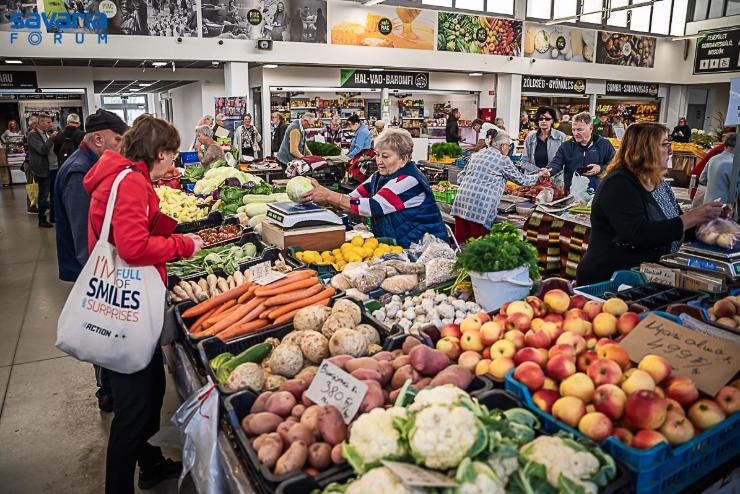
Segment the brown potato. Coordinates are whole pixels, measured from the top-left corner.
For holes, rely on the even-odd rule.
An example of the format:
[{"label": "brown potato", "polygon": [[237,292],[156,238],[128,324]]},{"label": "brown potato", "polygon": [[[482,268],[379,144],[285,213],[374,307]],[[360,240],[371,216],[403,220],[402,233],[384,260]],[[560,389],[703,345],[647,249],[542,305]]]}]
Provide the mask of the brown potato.
[{"label": "brown potato", "polygon": [[255,437],[250,440],[250,442],[255,450],[259,450],[264,441],[270,434],[271,433],[266,433],[259,436]]},{"label": "brown potato", "polygon": [[276,414],[269,412],[259,412],[259,413],[248,415],[242,421],[242,427],[248,435],[257,436],[266,433],[275,432],[279,424],[283,422],[283,418]]},{"label": "brown potato", "polygon": [[312,432],[309,427],[303,424],[299,423],[294,423],[291,427],[287,435],[288,439],[288,443],[292,444],[293,442],[298,441],[303,441],[306,445],[310,446],[314,441],[314,437]]},{"label": "brown potato", "polygon": [[450,361],[446,354],[438,350],[430,348],[425,345],[418,345],[413,348],[409,354],[411,365],[419,372],[426,376],[435,376],[450,364]]},{"label": "brown potato", "polygon": [[293,379],[287,380],[280,385],[280,391],[286,391],[291,393],[296,400],[300,399],[302,394],[307,387],[304,380],[295,378]]},{"label": "brown potato", "polygon": [[309,427],[313,434],[316,439],[320,439],[320,431],[318,425],[318,416],[322,406],[316,405],[312,405],[307,407],[300,419],[300,423],[301,423]]},{"label": "brown potato", "polygon": [[296,418],[299,419],[306,409],[306,408],[307,407],[302,404],[298,404],[293,407],[293,408],[291,412],[291,416]]},{"label": "brown potato", "polygon": [[273,392],[271,391],[266,391],[258,395],[251,408],[250,411],[252,414],[261,412],[266,411],[266,403],[269,398]]},{"label": "brown potato", "polygon": [[360,380],[372,380],[380,382],[381,378],[380,372],[376,370],[360,368],[352,372],[351,375],[356,378]]},{"label": "brown potato", "polygon": [[406,355],[402,355],[402,356],[397,357],[392,361],[392,365],[394,369],[398,369],[406,365],[410,365],[410,357]]},{"label": "brown potato", "polygon": [[381,351],[377,353],[375,353],[372,357],[372,358],[380,362],[381,361],[392,361],[394,357],[394,356],[391,352],[387,351]]},{"label": "brown potato", "polygon": [[381,375],[380,381],[382,386],[386,386],[389,384],[394,372],[393,364],[389,361],[380,361],[379,364],[379,371]]},{"label": "brown potato", "polygon": [[319,470],[326,470],[331,464],[332,460],[331,456],[332,446],[327,443],[321,442],[310,445],[308,451],[308,464]]},{"label": "brown potato", "polygon": [[290,415],[293,408],[296,404],[296,399],[290,391],[279,391],[272,394],[268,399],[266,403],[266,411],[279,415],[282,417],[286,417]]},{"label": "brown potato", "polygon": [[275,465],[283,450],[283,441],[278,437],[270,436],[262,444],[260,448],[257,452],[257,455],[261,463],[263,463],[266,467],[271,469]]},{"label": "brown potato", "polygon": [[321,438],[326,442],[332,445],[335,445],[345,440],[347,436],[347,429],[341,414],[338,409],[331,405],[321,406],[318,416],[318,425]]},{"label": "brown potato", "polygon": [[347,372],[351,373],[358,369],[367,369],[377,371],[379,368],[379,362],[371,357],[361,357],[357,358],[354,358],[346,362],[344,367]]},{"label": "brown potato", "polygon": [[289,447],[278,459],[275,466],[274,474],[278,476],[282,476],[301,469],[306,463],[308,451],[307,445],[301,441],[294,441]]},{"label": "brown potato", "polygon": [[408,364],[396,370],[392,377],[391,382],[391,389],[397,389],[403,386],[407,379],[412,379],[412,384],[417,381],[419,377],[418,373],[414,370],[410,364]]},{"label": "brown potato", "polygon": [[287,445],[291,443],[288,433],[295,423],[296,422],[292,422],[286,421],[282,423],[277,427],[277,432],[280,436],[283,442],[283,443]]},{"label": "brown potato", "polygon": [[372,380],[364,380],[363,382],[369,387],[363,399],[359,411],[361,413],[365,413],[375,408],[382,407],[385,403],[385,397],[379,382]]},{"label": "brown potato", "polygon": [[331,451],[331,459],[334,464],[341,464],[345,462],[342,451],[343,448],[341,443],[334,446]]},{"label": "brown potato", "polygon": [[410,352],[414,347],[422,344],[419,340],[411,336],[408,336],[404,341],[402,345],[402,350],[404,354],[408,355]]},{"label": "brown potato", "polygon": [[459,365],[451,365],[445,369],[432,379],[431,386],[438,386],[446,384],[452,384],[464,390],[468,388],[474,377],[472,373],[467,369]]},{"label": "brown potato", "polygon": [[345,365],[348,361],[353,359],[354,358],[350,355],[336,355],[326,360],[344,370],[345,369]]}]

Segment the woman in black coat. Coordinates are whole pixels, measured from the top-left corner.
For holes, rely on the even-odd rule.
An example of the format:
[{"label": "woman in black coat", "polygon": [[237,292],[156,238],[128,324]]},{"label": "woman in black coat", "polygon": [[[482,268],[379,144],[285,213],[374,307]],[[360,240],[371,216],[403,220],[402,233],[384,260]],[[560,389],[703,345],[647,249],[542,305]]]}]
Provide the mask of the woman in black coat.
[{"label": "woman in black coat", "polygon": [[657,262],[661,256],[676,251],[680,247],[685,231],[711,220],[720,217],[723,211],[723,204],[711,203],[682,212],[669,185],[663,179],[671,153],[671,144],[668,138],[668,130],[664,125],[653,123],[637,123],[627,127],[618,152],[607,169],[607,176],[601,183],[592,204],[591,223],[592,227],[590,241],[587,251],[577,269],[577,286],[609,280],[614,271],[629,269],[645,262]]},{"label": "woman in black coat", "polygon": [[461,139],[458,121],[460,117],[460,113],[458,109],[453,109],[450,113],[447,120],[445,132],[446,138],[446,142],[451,143],[459,143]]},{"label": "woman in black coat", "polygon": [[687,125],[687,122],[685,118],[681,117],[678,122],[678,124],[673,130],[671,134],[671,138],[674,142],[681,143],[689,143],[691,135],[691,127]]}]

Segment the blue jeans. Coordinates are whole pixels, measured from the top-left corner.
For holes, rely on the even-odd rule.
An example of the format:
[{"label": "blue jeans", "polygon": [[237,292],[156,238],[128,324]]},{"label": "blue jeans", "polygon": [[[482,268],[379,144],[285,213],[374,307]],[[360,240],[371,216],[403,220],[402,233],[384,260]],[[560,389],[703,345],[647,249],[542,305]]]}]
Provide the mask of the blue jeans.
[{"label": "blue jeans", "polygon": [[49,197],[51,192],[51,171],[48,177],[34,177],[38,185],[39,190],[38,194],[38,208],[39,212],[48,210],[50,205],[50,201]]}]

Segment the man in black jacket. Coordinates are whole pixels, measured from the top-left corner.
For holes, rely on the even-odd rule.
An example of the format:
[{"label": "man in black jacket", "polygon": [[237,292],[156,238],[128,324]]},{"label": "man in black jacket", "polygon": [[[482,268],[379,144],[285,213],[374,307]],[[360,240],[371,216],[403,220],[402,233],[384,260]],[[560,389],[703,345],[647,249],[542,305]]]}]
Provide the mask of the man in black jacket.
[{"label": "man in black jacket", "polygon": [[569,140],[562,144],[548,166],[551,176],[564,171],[564,191],[569,192],[574,173],[589,177],[589,187],[595,190],[599,184],[598,176],[602,173],[615,154],[615,150],[611,143],[606,139],[593,132],[592,117],[588,112],[583,112],[576,115],[573,119],[572,125],[573,139]]},{"label": "man in black jacket", "polygon": [[70,155],[76,151],[83,139],[84,134],[80,128],[80,116],[74,113],[68,115],[66,120],[67,124],[64,130],[59,133],[54,145],[54,151],[57,157],[60,166],[65,162]]},{"label": "man in black jacket", "polygon": [[58,167],[58,161],[54,149],[55,140],[58,134],[57,130],[50,133],[51,125],[51,117],[47,114],[39,114],[38,119],[38,124],[36,129],[28,134],[27,138],[28,146],[28,166],[39,187],[38,196],[38,223],[40,228],[53,228],[49,220],[54,223],[53,210],[49,219],[45,213],[50,210],[50,196]]}]

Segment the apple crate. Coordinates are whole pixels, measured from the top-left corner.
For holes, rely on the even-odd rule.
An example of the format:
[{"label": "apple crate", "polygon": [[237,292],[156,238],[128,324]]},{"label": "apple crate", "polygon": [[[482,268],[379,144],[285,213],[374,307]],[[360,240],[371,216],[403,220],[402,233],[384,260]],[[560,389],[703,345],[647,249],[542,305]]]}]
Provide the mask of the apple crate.
[{"label": "apple crate", "polygon": [[[731,460],[738,454],[737,444],[740,439],[740,413],[735,413],[719,424],[703,432],[687,442],[675,447],[663,443],[647,450],[640,450],[629,447],[611,435],[599,445],[616,460],[623,462],[635,475],[635,494],[646,494],[677,493]],[[541,420],[543,429],[548,432],[553,433],[563,430],[582,438],[587,438],[577,430],[556,419],[551,415],[543,411],[533,402],[531,394],[525,386],[513,378],[513,368],[506,376],[505,387]]]},{"label": "apple crate", "polygon": [[640,273],[627,270],[620,270],[613,273],[611,280],[588,285],[581,286],[574,289],[575,293],[583,295],[591,299],[595,299],[602,302],[605,301],[607,293],[619,293],[619,286],[626,285],[631,287],[635,287],[643,285],[647,283],[646,278]]}]

